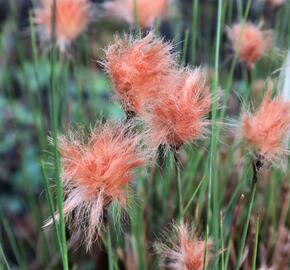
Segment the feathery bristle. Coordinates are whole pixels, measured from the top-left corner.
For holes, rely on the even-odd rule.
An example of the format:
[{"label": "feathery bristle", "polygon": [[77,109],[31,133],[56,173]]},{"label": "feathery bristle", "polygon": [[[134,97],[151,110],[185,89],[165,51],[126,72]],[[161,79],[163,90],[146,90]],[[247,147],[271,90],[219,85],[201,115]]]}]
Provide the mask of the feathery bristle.
[{"label": "feathery bristle", "polygon": [[283,100],[283,98],[279,96],[272,100],[271,101],[272,90],[272,86],[270,86],[259,109],[254,114],[244,113],[242,120],[243,122],[243,135],[248,144],[252,147],[256,154],[260,155],[270,162],[278,163],[284,155],[288,153],[288,150],[284,146],[283,142],[290,130],[290,102]]}]

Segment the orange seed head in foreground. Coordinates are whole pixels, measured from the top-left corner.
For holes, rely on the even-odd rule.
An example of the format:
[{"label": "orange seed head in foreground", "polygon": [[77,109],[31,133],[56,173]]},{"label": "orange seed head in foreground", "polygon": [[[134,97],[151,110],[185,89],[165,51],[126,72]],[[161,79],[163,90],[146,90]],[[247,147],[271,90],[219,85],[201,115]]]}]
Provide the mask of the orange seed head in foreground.
[{"label": "orange seed head in foreground", "polygon": [[260,27],[255,25],[251,23],[246,23],[244,24],[235,24],[232,28],[228,28],[228,35],[231,42],[232,49],[235,51],[238,50],[238,56],[240,61],[245,63],[248,68],[253,68],[256,63],[267,51],[271,45],[271,35],[269,31],[263,31]]},{"label": "orange seed head in foreground", "polygon": [[259,109],[254,114],[246,113],[244,114],[242,119],[243,123],[243,135],[245,139],[257,155],[260,155],[268,161],[278,163],[285,154],[289,154],[287,148],[284,144],[284,141],[289,133],[290,129],[290,102],[285,100],[281,97],[277,97],[273,100],[271,99],[272,91],[271,87],[267,92]]},{"label": "orange seed head in foreground", "polygon": [[[206,245],[205,241],[201,241],[196,238],[193,233],[189,228],[189,225],[185,224],[181,224],[181,225],[174,227],[174,239],[170,240],[169,244],[159,243],[156,246],[156,250],[163,258],[165,262],[167,268],[173,270],[204,270],[204,257],[206,249]],[[212,242],[210,239],[208,242],[208,252],[210,253],[212,246]]]},{"label": "orange seed head in foreground", "polygon": [[144,106],[157,97],[164,87],[168,80],[172,79],[172,76],[167,76],[171,73],[176,62],[175,57],[171,52],[172,46],[161,39],[156,38],[153,33],[149,33],[146,37],[139,39],[134,39],[131,37],[125,37],[122,39],[116,36],[114,44],[108,47],[106,51],[106,59],[104,65],[107,72],[112,81],[115,92],[122,103],[125,111],[132,111],[136,113],[140,113],[144,110]]},{"label": "orange seed head in foreground", "polygon": [[[76,39],[79,34],[84,31],[88,24],[90,20],[91,16],[91,6],[88,0],[56,0],[56,12],[55,16],[56,20],[55,28],[57,44],[61,51],[64,51],[71,42]],[[52,31],[53,7],[53,0],[41,0],[41,6],[35,10],[35,14],[34,21],[40,28],[43,35],[43,39],[47,41],[51,39]]]},{"label": "orange seed head in foreground", "polygon": [[133,180],[133,170],[146,164],[145,154],[138,149],[142,136],[129,130],[129,126],[121,126],[121,124],[108,123],[93,130],[92,130],[86,142],[71,134],[67,137],[61,137],[59,141],[59,150],[61,155],[62,173],[62,179],[66,198],[64,204],[64,215],[70,226],[79,228],[80,224],[85,224],[83,230],[86,234],[85,238],[87,247],[90,247],[96,236],[98,230],[102,224],[102,216],[104,208],[114,201],[118,202],[125,207],[128,184]]},{"label": "orange seed head in foreground", "polygon": [[206,128],[211,123],[206,118],[211,109],[211,98],[210,89],[207,80],[206,72],[199,68],[192,70],[186,70],[176,71],[179,76],[175,76],[175,82],[167,84],[167,88],[161,95],[157,101],[152,105],[145,118],[151,134],[150,136],[150,140],[154,147],[160,145],[165,145],[173,147],[178,147],[188,142],[202,138],[205,134]]},{"label": "orange seed head in foreground", "polygon": [[[148,28],[152,27],[156,19],[164,17],[167,12],[169,4],[169,0],[137,0],[136,3],[137,3],[138,25],[142,28]],[[130,25],[134,25],[135,11],[134,0],[114,0],[105,2],[104,7],[108,15],[119,19],[127,21]]]}]

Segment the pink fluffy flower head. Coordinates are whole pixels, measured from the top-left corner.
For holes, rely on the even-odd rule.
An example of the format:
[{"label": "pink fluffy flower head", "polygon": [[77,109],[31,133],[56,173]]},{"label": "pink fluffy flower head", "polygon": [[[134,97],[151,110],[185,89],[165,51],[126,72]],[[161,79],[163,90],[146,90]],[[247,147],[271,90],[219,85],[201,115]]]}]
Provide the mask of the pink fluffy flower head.
[{"label": "pink fluffy flower head", "polygon": [[[167,243],[157,243],[155,247],[156,247],[156,251],[160,254],[165,263],[166,269],[177,270],[204,270],[204,260],[206,248],[206,242],[197,239],[193,232],[189,229],[189,225],[183,223],[178,226],[175,226],[173,229],[174,237]],[[213,245],[210,239],[207,244],[208,248],[208,254],[209,254],[212,249]],[[208,255],[207,260],[208,262],[211,256]]]},{"label": "pink fluffy flower head", "polygon": [[166,84],[166,91],[160,94],[159,99],[153,104],[144,118],[150,130],[150,141],[154,146],[163,145],[177,148],[184,144],[201,138],[205,135],[206,127],[208,127],[210,123],[206,118],[211,109],[211,94],[207,79],[206,72],[199,68],[192,70],[177,70],[174,76],[174,83]]},{"label": "pink fluffy flower head", "polygon": [[59,144],[59,149],[61,157],[62,173],[62,178],[66,200],[64,202],[64,215],[69,225],[74,229],[82,226],[85,233],[85,242],[88,248],[89,248],[95,239],[98,231],[102,225],[102,218],[104,209],[112,202],[117,202],[124,207],[126,206],[126,198],[128,186],[133,179],[133,173],[135,169],[145,165],[146,159],[144,152],[140,150],[139,145],[142,138],[142,134],[136,134],[129,130],[130,126],[123,126],[120,124],[108,123],[92,130],[86,142],[75,135],[72,135],[60,137]]},{"label": "pink fluffy flower head", "polygon": [[231,27],[233,28],[228,28],[228,34],[231,44],[233,51],[238,51],[238,57],[241,62],[245,63],[248,68],[253,68],[258,60],[263,56],[264,56],[267,51],[271,45],[271,35],[269,31],[263,31],[260,27],[255,25],[251,23],[246,23],[244,24],[236,24]]},{"label": "pink fluffy flower head", "polygon": [[267,5],[268,3],[271,7],[275,8],[280,7],[286,3],[286,0],[267,0]]},{"label": "pink fluffy flower head", "polygon": [[122,39],[118,37],[115,38],[115,42],[106,49],[106,59],[104,65],[107,72],[112,81],[115,92],[122,103],[126,112],[142,113],[144,111],[144,107],[151,101],[156,99],[164,87],[173,76],[167,76],[172,73],[176,62],[175,60],[175,56],[171,53],[172,47],[171,45],[158,38],[151,32],[144,38],[133,39],[132,37],[126,37]]},{"label": "pink fluffy flower head", "polygon": [[243,130],[243,134],[244,138],[251,148],[254,150],[255,154],[260,156],[267,161],[278,163],[284,155],[289,154],[286,145],[285,147],[284,141],[287,137],[290,131],[290,102],[283,100],[283,98],[279,96],[274,99],[271,99],[272,91],[272,85],[268,90],[259,109],[253,114],[245,112],[242,118]]},{"label": "pink fluffy flower head", "polygon": [[[55,29],[56,41],[58,46],[61,51],[64,51],[70,43],[78,37],[85,29],[88,25],[91,19],[91,5],[88,0],[57,0],[55,8],[56,12],[55,17]],[[41,5],[35,11],[34,21],[38,26],[43,39],[48,42],[51,39],[52,31],[52,21],[54,17],[53,12],[53,0],[40,0]]]},{"label": "pink fluffy flower head", "polygon": [[[138,23],[139,27],[144,28],[151,28],[153,25],[156,19],[161,19],[166,15],[168,8],[169,4],[169,0],[136,0],[137,5]],[[129,24],[133,26],[135,22],[135,9],[134,0],[114,0],[105,2],[104,7],[108,15],[128,22]]]}]

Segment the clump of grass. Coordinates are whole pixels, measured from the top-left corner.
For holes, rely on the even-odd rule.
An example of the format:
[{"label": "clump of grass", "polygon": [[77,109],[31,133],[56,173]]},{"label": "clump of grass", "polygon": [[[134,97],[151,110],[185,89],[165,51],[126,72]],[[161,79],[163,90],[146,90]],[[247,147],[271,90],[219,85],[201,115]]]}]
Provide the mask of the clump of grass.
[{"label": "clump of grass", "polygon": [[[0,80],[0,86],[6,90],[0,93],[0,106],[5,111],[0,132],[4,139],[0,146],[0,153],[8,156],[1,166],[0,182],[7,177],[10,189],[4,191],[1,222],[0,268],[45,269],[162,269],[166,267],[173,269],[257,269],[262,268],[287,269],[290,228],[288,166],[287,160],[290,116],[287,89],[288,74],[278,85],[275,71],[283,65],[283,59],[277,52],[279,47],[281,55],[290,42],[289,3],[281,3],[277,6],[271,1],[264,2],[265,13],[256,12],[251,0],[241,1],[192,1],[192,6],[181,7],[168,1],[111,1],[102,6],[94,5],[84,0],[48,0],[39,3],[35,17],[30,13],[30,37],[22,41],[16,2],[10,1],[11,15],[1,30],[1,40],[5,41],[10,29],[19,42],[15,44],[13,58],[2,41],[0,49],[6,67]],[[135,33],[117,34],[115,41],[112,20],[100,11],[106,10],[128,22]],[[253,82],[270,76],[273,81],[269,90],[262,86],[259,91],[254,91]],[[163,38],[163,20],[171,22],[173,42]],[[265,29],[275,28],[276,34],[271,36],[249,21],[249,15],[255,23],[263,20]],[[41,44],[42,37],[37,35],[40,24],[46,31],[47,52]],[[191,15],[181,25],[170,19],[183,15],[180,10]],[[42,228],[43,222],[51,213],[53,229]],[[160,239],[154,250],[157,238],[164,230],[170,232],[166,239]],[[96,65],[92,68],[87,61],[91,58],[97,58]],[[75,135],[72,130],[78,130],[79,122],[86,128]],[[240,117],[243,106],[256,113],[245,113]],[[157,32],[153,30],[156,20],[161,24]],[[206,71],[192,66],[196,64],[207,67]],[[100,121],[99,128],[86,130]],[[223,31],[226,25],[234,25],[229,31]],[[47,196],[38,196],[43,187]],[[115,92],[117,102],[109,98]],[[101,55],[102,47],[109,48]],[[193,233],[187,224],[196,229]],[[147,28],[153,28],[148,35]],[[119,203],[126,211],[120,210]],[[283,162],[284,172],[280,169]]]}]

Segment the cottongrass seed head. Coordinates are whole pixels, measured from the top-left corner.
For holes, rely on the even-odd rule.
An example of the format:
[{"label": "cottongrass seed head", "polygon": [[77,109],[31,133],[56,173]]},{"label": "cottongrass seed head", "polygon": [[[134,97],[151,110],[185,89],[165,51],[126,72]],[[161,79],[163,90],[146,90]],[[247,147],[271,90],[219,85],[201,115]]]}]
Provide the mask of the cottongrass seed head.
[{"label": "cottongrass seed head", "polygon": [[104,64],[105,69],[111,80],[116,94],[123,105],[125,111],[131,111],[138,114],[144,112],[146,105],[157,98],[159,93],[163,91],[164,85],[168,83],[168,79],[172,79],[172,76],[167,76],[173,73],[174,67],[176,63],[175,55],[172,52],[172,45],[158,38],[151,32],[143,38],[138,38],[134,39],[132,36],[121,38],[117,36],[114,43],[107,48]]},{"label": "cottongrass seed head", "polygon": [[249,69],[253,68],[258,60],[268,51],[271,46],[272,41],[271,32],[269,31],[263,31],[260,26],[257,26],[249,22],[247,23],[234,24],[231,28],[227,28],[228,37],[231,43],[232,50],[235,51],[237,50],[239,60],[244,63]]},{"label": "cottongrass seed head", "polygon": [[[118,123],[107,123],[92,130],[89,135],[87,141],[85,141],[72,133],[70,135],[60,137],[59,142],[59,149],[61,157],[62,174],[61,178],[63,182],[65,198],[64,205],[64,215],[68,225],[74,230],[82,227],[85,234],[84,240],[88,249],[96,239],[97,234],[102,225],[103,211],[113,202],[118,202],[122,207],[126,207],[126,198],[128,194],[128,188],[133,179],[134,170],[144,166],[147,158],[145,152],[140,147],[140,143],[143,139],[143,134],[131,131],[130,123],[125,126]],[[58,218],[58,213],[55,217]]]},{"label": "cottongrass seed head", "polygon": [[56,41],[57,45],[62,52],[66,50],[69,45],[85,30],[89,23],[92,17],[92,6],[88,0],[59,0],[55,1],[56,4],[55,8],[56,12],[54,17],[53,10],[53,0],[40,0],[40,6],[35,9],[34,16],[34,23],[38,26],[42,39],[47,42],[51,40],[52,34],[52,22],[53,18],[57,19],[56,20],[55,25],[55,29]]},{"label": "cottongrass seed head", "polygon": [[[204,270],[204,260],[206,249],[206,242],[202,241],[197,238],[195,233],[191,230],[188,224],[181,223],[181,224],[177,226],[173,226],[171,236],[167,236],[166,239],[167,239],[165,243],[159,242],[155,244],[155,250],[160,256],[162,260],[162,264],[168,269],[175,270]],[[211,240],[208,240],[207,245],[207,263],[211,258],[211,251],[213,247],[213,244]]]},{"label": "cottongrass seed head", "polygon": [[271,6],[272,8],[276,8],[280,7],[286,3],[286,0],[266,0],[267,4]]},{"label": "cottongrass seed head", "polygon": [[[169,0],[136,0],[137,5],[138,23],[139,28],[151,28],[153,25],[156,19],[162,19],[167,13],[169,5]],[[112,1],[108,1],[104,3],[104,8],[108,16],[113,17],[117,19],[124,20],[132,26],[134,26],[135,22],[135,7],[134,0],[114,0]]]},{"label": "cottongrass seed head", "polygon": [[271,98],[272,94],[272,86],[271,82],[269,88],[266,93],[260,106],[255,113],[244,113],[242,117],[243,136],[245,140],[253,150],[256,155],[259,155],[267,161],[271,163],[281,164],[281,160],[285,155],[289,154],[285,141],[288,137],[290,130],[290,102],[285,100],[280,96],[273,99]]},{"label": "cottongrass seed head", "polygon": [[176,71],[170,83],[166,84],[166,87],[160,95],[159,99],[154,103],[148,111],[144,119],[150,131],[149,143],[156,147],[159,145],[163,145],[173,147],[177,147],[195,140],[203,138],[206,134],[207,127],[210,125],[210,121],[207,117],[211,109],[211,101],[212,99],[206,71],[200,68],[192,69],[188,69]]}]

